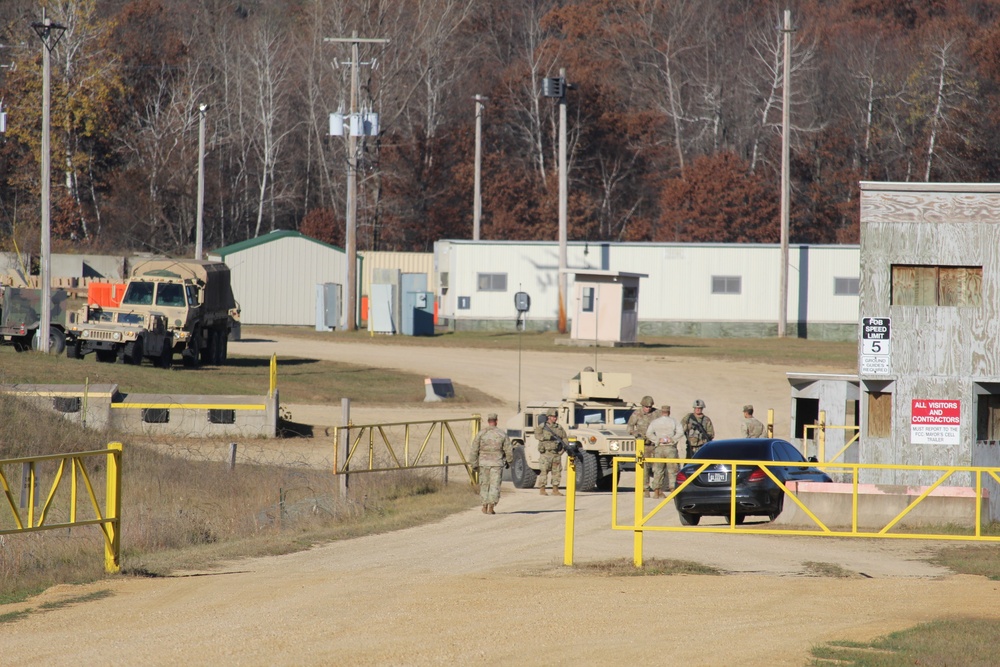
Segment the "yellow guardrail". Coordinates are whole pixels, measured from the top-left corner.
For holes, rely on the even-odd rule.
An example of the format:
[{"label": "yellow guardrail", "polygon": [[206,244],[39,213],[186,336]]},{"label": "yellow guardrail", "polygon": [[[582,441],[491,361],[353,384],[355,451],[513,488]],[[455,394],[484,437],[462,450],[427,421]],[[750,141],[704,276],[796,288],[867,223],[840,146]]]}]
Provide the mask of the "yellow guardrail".
[{"label": "yellow guardrail", "polygon": [[[633,561],[638,568],[642,565],[643,537],[645,532],[699,532],[842,537],[889,538],[1000,542],[1000,536],[982,534],[982,503],[988,496],[984,491],[984,481],[992,481],[1000,485],[1000,468],[965,466],[934,466],[838,463],[832,466],[806,462],[802,463],[704,459],[644,458],[640,454],[636,457],[614,457],[612,472],[612,530],[633,531]],[[905,508],[875,531],[859,529],[859,475],[862,470],[938,472],[937,479],[908,503]],[[713,464],[722,464],[730,470],[730,510],[727,524],[703,526],[665,525],[652,523],[660,511],[669,506],[672,512],[674,498],[703,472]],[[804,527],[762,528],[737,524],[736,467],[741,466],[755,466],[765,473],[784,494],[786,509],[789,501],[799,508],[813,525]],[[889,532],[946,481],[958,474],[969,474],[974,483],[956,485],[975,489],[975,495],[966,497],[975,505],[972,534],[909,532]],[[772,469],[786,467],[815,467],[821,469],[833,469],[850,477],[851,491],[851,516],[836,516],[836,521],[822,520],[797,493],[792,491],[776,475]],[[619,520],[619,486],[620,466],[624,463],[635,463],[635,479],[642,479],[644,465],[655,463],[675,463],[681,466],[694,463],[698,466],[674,491],[670,492],[649,511],[645,511],[645,493],[632,491],[634,506],[633,521],[629,523]],[[575,507],[575,484],[567,481],[566,553],[564,563],[571,566],[574,524],[571,510]],[[837,527],[849,523],[850,529]]]},{"label": "yellow guardrail", "polygon": [[[383,472],[395,470],[462,466],[467,470],[471,481],[475,482],[475,474],[465,455],[452,427],[453,424],[469,424],[471,433],[470,442],[479,432],[482,417],[477,415],[467,418],[371,424],[352,424],[334,429],[334,474],[350,474],[366,472]],[[424,463],[424,457],[435,434],[437,433],[436,462]],[[340,437],[347,437],[348,446],[345,460],[339,461]],[[392,463],[388,468],[377,463],[377,452],[384,452]],[[401,441],[390,436],[390,429],[402,428]],[[450,449],[458,456],[459,462],[446,461]]]},{"label": "yellow guardrail", "polygon": [[[103,450],[0,460],[0,480],[11,514],[0,513],[0,535],[68,528],[75,526],[98,525],[103,532],[105,545],[105,568],[107,572],[119,572],[120,565],[121,464],[122,443],[112,442]],[[27,492],[26,507],[19,506],[12,493],[8,468],[19,465],[24,472],[22,482]],[[106,480],[103,512],[86,464],[92,462],[97,467],[104,461],[106,468]],[[50,487],[43,505],[37,509],[37,488],[40,482],[42,463],[55,463]],[[93,518],[81,518],[79,513],[81,481],[93,512]],[[61,513],[62,521],[51,521],[52,515]],[[65,488],[67,476],[69,488]]]},{"label": "yellow guardrail", "polygon": [[[819,411],[818,424],[808,424],[803,426],[803,440],[810,439],[809,432],[814,432],[813,438],[816,443],[816,456],[820,463],[827,463],[835,461],[842,457],[849,447],[860,440],[860,427],[855,425],[831,425],[826,423],[826,411]],[[853,435],[836,454],[828,458],[826,454],[826,432],[829,429],[853,431]]]}]

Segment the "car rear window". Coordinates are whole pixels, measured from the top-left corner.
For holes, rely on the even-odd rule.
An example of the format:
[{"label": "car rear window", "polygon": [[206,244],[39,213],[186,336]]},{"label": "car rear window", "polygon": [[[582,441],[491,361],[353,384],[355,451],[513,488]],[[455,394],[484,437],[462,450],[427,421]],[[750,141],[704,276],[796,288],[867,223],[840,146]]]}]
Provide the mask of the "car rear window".
[{"label": "car rear window", "polygon": [[744,460],[771,460],[770,453],[770,441],[747,443],[743,442],[725,443],[710,443],[702,447],[693,455],[693,459],[721,459]]}]

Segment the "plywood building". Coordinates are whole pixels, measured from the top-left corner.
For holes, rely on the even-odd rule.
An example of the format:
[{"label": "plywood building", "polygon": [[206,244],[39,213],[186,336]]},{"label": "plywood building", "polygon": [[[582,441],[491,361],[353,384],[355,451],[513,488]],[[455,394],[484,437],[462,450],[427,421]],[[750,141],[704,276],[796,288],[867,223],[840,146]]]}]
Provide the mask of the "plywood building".
[{"label": "plywood building", "polygon": [[[861,259],[859,357],[861,392],[861,462],[939,466],[997,466],[1000,462],[1000,212],[1000,184],[875,183],[861,183]],[[866,482],[926,485],[937,480],[942,471],[911,472],[869,471]],[[946,481],[951,485],[971,485],[971,476],[964,473]],[[1000,488],[990,482],[991,504],[1000,494]]]}]

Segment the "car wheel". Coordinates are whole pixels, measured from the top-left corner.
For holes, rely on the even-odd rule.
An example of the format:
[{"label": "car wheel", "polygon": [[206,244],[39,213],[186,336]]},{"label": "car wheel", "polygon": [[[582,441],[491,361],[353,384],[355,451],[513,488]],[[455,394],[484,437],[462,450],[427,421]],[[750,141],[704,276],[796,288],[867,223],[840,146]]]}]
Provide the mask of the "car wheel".
[{"label": "car wheel", "polygon": [[698,525],[700,521],[701,515],[685,513],[686,512],[678,512],[681,525],[694,526]]},{"label": "car wheel", "polygon": [[[737,514],[735,518],[735,525],[743,525],[745,521],[746,515]],[[730,516],[726,515],[725,518],[726,523],[730,523]]]},{"label": "car wheel", "polygon": [[134,341],[131,341],[125,344],[122,362],[131,365],[141,365],[143,357],[143,342],[142,338],[138,338]]},{"label": "car wheel", "polygon": [[513,448],[513,462],[511,466],[511,480],[516,488],[532,488],[537,480],[538,473],[528,465],[524,452],[524,446],[519,444]]},{"label": "car wheel", "polygon": [[775,510],[768,514],[769,521],[774,522],[783,510],[783,504],[784,496],[783,493],[779,498]]},{"label": "car wheel", "polygon": [[576,466],[576,488],[577,492],[593,491],[597,489],[598,467],[598,458],[595,453],[583,451],[582,458],[577,459]]},{"label": "car wheel", "polygon": [[82,350],[82,343],[78,341],[67,344],[66,351],[67,357],[73,359],[80,359],[83,357]]}]

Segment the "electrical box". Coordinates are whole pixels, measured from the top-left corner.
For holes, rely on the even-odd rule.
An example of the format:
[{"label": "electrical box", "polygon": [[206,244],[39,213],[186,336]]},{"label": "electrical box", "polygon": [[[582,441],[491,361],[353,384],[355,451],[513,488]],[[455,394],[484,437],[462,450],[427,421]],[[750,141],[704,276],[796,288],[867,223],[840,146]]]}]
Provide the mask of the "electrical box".
[{"label": "electrical box", "polygon": [[525,292],[517,292],[514,296],[515,307],[518,313],[527,312],[530,308],[530,295]]},{"label": "electrical box", "polygon": [[558,77],[550,77],[542,79],[542,96],[549,98],[563,98],[565,95],[565,79]]}]

